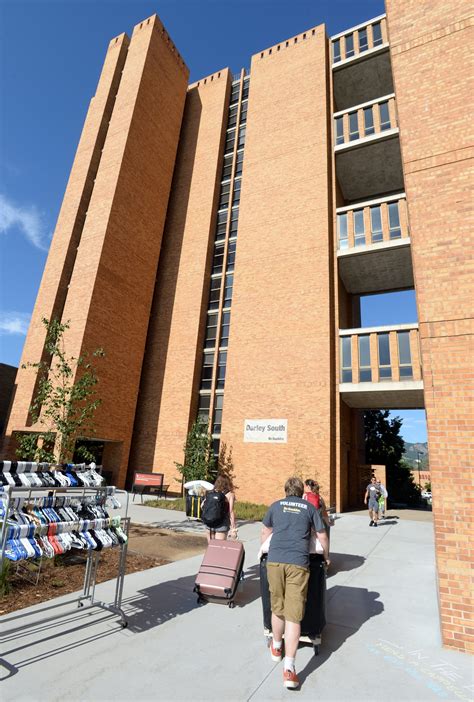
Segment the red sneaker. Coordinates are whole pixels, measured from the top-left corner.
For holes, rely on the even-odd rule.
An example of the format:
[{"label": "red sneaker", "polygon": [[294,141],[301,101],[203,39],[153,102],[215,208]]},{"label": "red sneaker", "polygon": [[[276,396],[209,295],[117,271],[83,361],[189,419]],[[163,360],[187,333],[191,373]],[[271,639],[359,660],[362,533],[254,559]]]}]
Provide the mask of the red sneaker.
[{"label": "red sneaker", "polygon": [[273,638],[270,645],[270,648],[272,661],[276,662],[280,662],[282,658],[282,646],[279,648],[274,648],[273,643]]},{"label": "red sneaker", "polygon": [[296,673],[294,670],[283,670],[284,686],[285,688],[294,689],[298,688],[300,683]]}]

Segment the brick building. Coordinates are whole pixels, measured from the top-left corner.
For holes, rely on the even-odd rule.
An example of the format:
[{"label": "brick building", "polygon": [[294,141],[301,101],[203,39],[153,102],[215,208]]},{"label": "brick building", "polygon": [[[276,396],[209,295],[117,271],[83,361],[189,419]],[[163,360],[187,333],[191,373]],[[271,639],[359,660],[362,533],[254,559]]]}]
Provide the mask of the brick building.
[{"label": "brick building", "polygon": [[[70,353],[102,346],[108,355],[100,376],[101,407],[97,417],[97,435],[105,444],[103,463],[121,486],[135,469],[164,472],[168,483],[181,484],[173,463],[180,460],[187,431],[198,414],[210,422],[216,450],[232,447],[239,497],[268,503],[280,494],[283,480],[295,469],[317,476],[329,501],[342,511],[359,499],[360,470],[364,461],[359,419],[364,408],[426,408],[443,632],[446,644],[472,650],[468,585],[472,561],[470,501],[458,498],[472,486],[472,301],[472,265],[469,261],[469,171],[472,148],[468,101],[471,90],[468,5],[461,1],[387,0],[387,13],[328,39],[322,24],[251,56],[250,70],[234,77],[226,68],[188,86],[188,69],[156,15],[136,26],[130,39],[124,34],[112,39],[75,156],[21,361],[38,361],[44,356],[43,316],[72,321],[66,340]],[[362,329],[360,295],[416,288],[419,323]],[[28,410],[34,391],[34,376],[21,368],[4,440],[4,453],[13,454],[15,432],[29,430]]]}]

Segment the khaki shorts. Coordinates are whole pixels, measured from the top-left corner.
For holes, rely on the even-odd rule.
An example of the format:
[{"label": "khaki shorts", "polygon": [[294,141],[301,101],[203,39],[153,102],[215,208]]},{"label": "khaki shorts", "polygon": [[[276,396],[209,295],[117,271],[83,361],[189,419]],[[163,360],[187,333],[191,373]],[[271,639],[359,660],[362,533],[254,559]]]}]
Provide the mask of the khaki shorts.
[{"label": "khaki shorts", "polygon": [[287,621],[298,623],[303,619],[307,594],[309,575],[309,569],[304,567],[291,564],[287,564],[267,562],[267,573],[271,598],[271,605],[272,613],[283,618]]}]

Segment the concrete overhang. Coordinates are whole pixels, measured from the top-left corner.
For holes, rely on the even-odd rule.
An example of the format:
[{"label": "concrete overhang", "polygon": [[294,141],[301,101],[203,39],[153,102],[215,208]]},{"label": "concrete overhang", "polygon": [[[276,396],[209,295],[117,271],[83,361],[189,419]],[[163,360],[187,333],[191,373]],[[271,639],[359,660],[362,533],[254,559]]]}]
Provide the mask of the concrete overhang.
[{"label": "concrete overhang", "polygon": [[414,287],[413,271],[411,256],[410,238],[402,239],[355,247],[337,252],[339,273],[348,294],[361,294],[410,288]]},{"label": "concrete overhang", "polygon": [[344,144],[335,147],[336,167],[336,175],[344,198],[347,203],[362,199],[366,199],[385,193],[397,192],[404,189],[398,127],[380,133]]},{"label": "concrete overhang", "polygon": [[423,381],[387,381],[375,383],[345,383],[339,384],[340,397],[349,407],[357,409],[424,409],[424,398]]},{"label": "concrete overhang", "polygon": [[333,89],[335,105],[335,111],[347,109],[357,104],[376,99],[381,95],[394,92],[389,47],[387,43],[352,58],[333,64]]}]

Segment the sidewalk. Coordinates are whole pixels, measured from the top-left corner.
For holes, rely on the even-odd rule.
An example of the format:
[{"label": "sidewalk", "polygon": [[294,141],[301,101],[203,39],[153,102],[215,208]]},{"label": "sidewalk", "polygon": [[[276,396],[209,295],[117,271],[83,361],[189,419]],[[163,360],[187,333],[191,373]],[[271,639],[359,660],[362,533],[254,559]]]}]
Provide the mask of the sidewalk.
[{"label": "sidewalk", "polygon": [[[3,701],[92,702],[167,700],[175,702],[210,700],[247,701],[287,700],[293,693],[301,700],[351,702],[370,700],[420,702],[435,700],[472,700],[472,658],[441,647],[438,620],[432,524],[405,520],[369,529],[366,516],[342,515],[331,533],[332,563],[328,580],[327,623],[319,656],[314,656],[312,646],[301,645],[296,664],[302,685],[297,693],[282,688],[282,664],[273,664],[264,642],[256,555],[259,547],[260,524],[244,524],[238,532],[246,547],[245,583],[234,608],[212,604],[198,606],[192,590],[201,555],[125,577],[124,607],[129,620],[128,629],[120,629],[116,617],[97,608],[83,613],[70,604],[62,610],[66,616],[42,626],[34,624],[45,604],[30,609],[31,617],[13,620],[11,615],[2,620],[2,656],[5,666],[0,673],[5,678],[0,688]],[[181,513],[136,506],[131,509],[132,521],[201,532],[202,528]],[[113,597],[113,582],[97,585],[97,596],[107,601]],[[28,632],[16,629],[28,620],[32,625]]]}]

